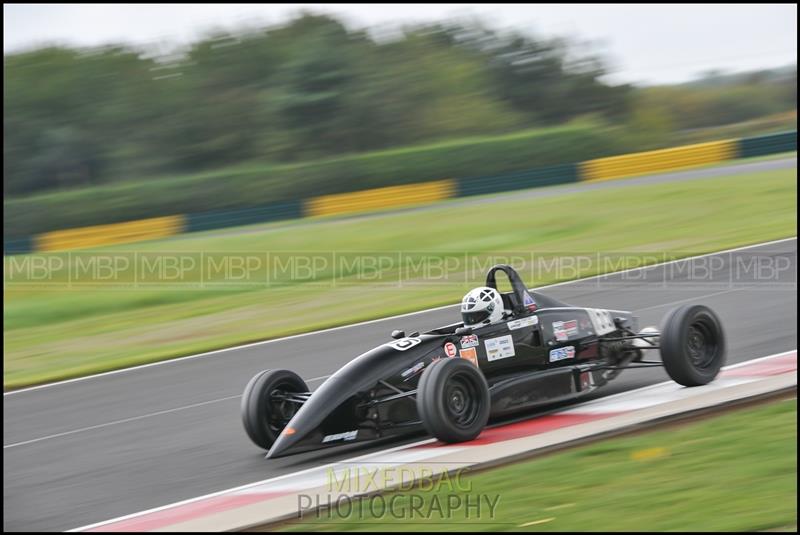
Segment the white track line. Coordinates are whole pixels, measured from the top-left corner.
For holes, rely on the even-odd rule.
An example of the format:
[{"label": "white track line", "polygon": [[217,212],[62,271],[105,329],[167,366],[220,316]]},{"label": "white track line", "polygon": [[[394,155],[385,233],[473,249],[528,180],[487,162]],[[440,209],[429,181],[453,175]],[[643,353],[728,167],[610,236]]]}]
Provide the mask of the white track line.
[{"label": "white track line", "polygon": [[[424,440],[386,449],[355,457],[322,465],[243,485],[162,506],[104,521],[72,529],[66,531],[71,532],[85,531],[139,517],[176,507],[255,487],[269,483],[299,476],[314,471],[322,470],[344,464],[353,464],[374,457],[435,442],[434,437]],[[557,410],[555,414],[562,410],[572,410],[583,405],[588,405],[598,401],[605,401],[646,391],[672,383],[672,380],[636,389],[577,404],[568,408]],[[729,370],[797,352],[796,349],[786,351],[760,357],[725,367],[722,370]]]},{"label": "white track line", "polygon": [[[457,306],[459,304],[451,304],[398,315],[366,321],[273,339],[255,342],[207,352],[109,371],[91,375],[5,392],[4,396],[23,393],[51,387],[103,377],[161,365],[166,365],[192,359],[216,355],[227,352],[319,334],[372,324],[425,313]],[[655,264],[637,267],[615,272],[590,276],[584,278],[560,282],[538,287],[530,290],[538,290],[550,288],[632,272],[654,268],[711,256],[724,254],[797,240],[797,236],[753,244]]]},{"label": "white track line", "polygon": [[[11,448],[75,434],[139,420],[152,417],[173,413],[214,403],[237,399],[241,398],[241,394],[237,394],[224,397],[159,411],[145,414],[80,428],[37,438],[10,444],[3,446],[3,449]],[[307,384],[313,382],[325,379],[331,375],[327,375],[307,380]]]},{"label": "white track line", "polygon": [[3,450],[55,438],[116,425],[160,415],[172,413],[187,409],[242,397],[238,394],[230,396],[174,408],[122,419],[86,427],[46,436],[28,440],[3,446]]},{"label": "white track line", "polygon": [[[3,446],[4,449],[35,443],[42,441],[71,435],[82,432],[94,430],[151,417],[163,415],[218,402],[222,402],[241,397],[237,394],[203,402],[196,403],[184,406],[154,412],[100,424],[85,427],[15,443]],[[646,310],[672,305],[719,295],[742,290],[747,288],[728,290],[708,294],[695,296],[677,301],[661,304],[646,308],[633,310],[633,312],[640,312]],[[307,379],[306,384],[326,379],[331,376],[328,375]]]},{"label": "white track line", "polygon": [[695,296],[679,300],[632,310],[632,312],[641,312],[679,304],[693,301],[697,299],[704,299],[735,292],[754,289],[752,288],[745,287],[741,288],[730,289],[702,295]]}]

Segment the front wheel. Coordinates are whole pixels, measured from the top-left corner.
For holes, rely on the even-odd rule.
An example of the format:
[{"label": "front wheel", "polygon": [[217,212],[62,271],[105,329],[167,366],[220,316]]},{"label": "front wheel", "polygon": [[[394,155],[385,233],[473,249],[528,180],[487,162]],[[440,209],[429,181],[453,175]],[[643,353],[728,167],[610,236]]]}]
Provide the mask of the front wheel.
[{"label": "front wheel", "polygon": [[669,376],[676,382],[685,386],[698,386],[707,384],[716,378],[725,361],[726,349],[724,333],[719,319],[711,309],[702,305],[685,305],[674,310],[666,317],[660,338],[660,350],[664,366]]},{"label": "front wheel", "polygon": [[278,436],[294,415],[299,407],[295,402],[286,399],[286,394],[294,393],[307,392],[308,388],[303,380],[296,373],[286,370],[264,370],[252,378],[247,385],[242,396],[241,405],[241,412],[245,430],[250,439],[258,446],[266,450],[270,448]]},{"label": "front wheel", "polygon": [[468,441],[477,437],[486,425],[490,411],[490,397],[487,383],[482,373],[469,361],[459,358],[447,358],[432,363],[421,376],[418,386],[416,402],[419,415],[424,426],[431,435],[444,442],[451,443]]}]

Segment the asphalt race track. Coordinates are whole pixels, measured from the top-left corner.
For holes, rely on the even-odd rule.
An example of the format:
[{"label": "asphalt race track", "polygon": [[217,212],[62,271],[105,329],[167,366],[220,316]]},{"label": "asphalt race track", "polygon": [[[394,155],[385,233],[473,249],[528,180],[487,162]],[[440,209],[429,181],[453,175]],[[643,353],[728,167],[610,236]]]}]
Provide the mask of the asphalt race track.
[{"label": "asphalt race track", "polygon": [[[249,378],[264,368],[287,368],[297,371],[313,388],[352,357],[388,339],[391,329],[401,328],[411,332],[458,321],[458,310],[455,306],[330,330],[61,384],[4,395],[4,530],[65,530],[229,488],[354,455],[354,447],[269,460],[247,440],[239,419],[239,396]],[[690,301],[710,305],[721,316],[729,343],[728,364],[797,348],[796,238],[751,248],[633,272],[561,285],[542,291],[574,305],[633,310],[641,317],[640,326],[657,325],[670,308]],[[606,395],[667,380],[662,369],[628,370],[599,394]],[[713,268],[713,279],[687,278],[687,268]],[[753,259],[766,263],[756,278]],[[386,445],[357,449],[360,454]]]}]

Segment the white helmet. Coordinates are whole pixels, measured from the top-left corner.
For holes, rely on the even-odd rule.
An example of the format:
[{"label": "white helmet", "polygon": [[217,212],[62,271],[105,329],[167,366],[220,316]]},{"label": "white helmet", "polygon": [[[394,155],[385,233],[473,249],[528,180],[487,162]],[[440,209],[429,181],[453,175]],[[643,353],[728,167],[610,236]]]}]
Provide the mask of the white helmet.
[{"label": "white helmet", "polygon": [[497,323],[503,319],[504,307],[501,295],[496,289],[485,287],[479,287],[472,290],[463,297],[461,305],[461,312],[465,327],[475,327]]}]

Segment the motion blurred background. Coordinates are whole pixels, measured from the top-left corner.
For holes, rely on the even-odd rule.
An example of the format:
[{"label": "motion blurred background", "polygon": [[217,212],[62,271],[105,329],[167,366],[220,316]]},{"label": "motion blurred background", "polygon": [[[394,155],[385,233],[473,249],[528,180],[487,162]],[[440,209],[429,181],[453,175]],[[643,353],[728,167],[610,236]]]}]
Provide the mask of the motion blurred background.
[{"label": "motion blurred background", "polygon": [[[352,212],[370,199],[320,196],[419,183],[410,190],[383,190],[381,204],[431,202],[457,196],[584,180],[588,174],[580,162],[623,154],[722,140],[701,163],[713,163],[742,155],[737,139],[797,130],[796,5],[664,6],[607,5],[307,4],[243,5],[5,5],[4,10],[4,118],[5,386],[28,384],[454,301],[463,288],[387,289],[379,302],[363,304],[361,293],[340,288],[312,289],[291,275],[273,280],[273,286],[206,288],[154,285],[125,292],[77,285],[48,273],[49,287],[16,284],[9,274],[30,273],[29,256],[9,253],[109,252],[124,251],[229,253],[284,250],[455,251],[595,251],[623,246],[688,251],[792,233],[793,182],[782,176],[767,190],[768,177],[725,186],[725,199],[679,187],[670,204],[651,205],[661,193],[641,190],[634,198],[597,194],[539,204],[502,205],[481,197],[470,210],[446,207],[425,217],[390,215],[366,221],[306,217]],[[773,209],[770,230],[743,223]],[[613,211],[626,225],[606,229],[598,222]],[[752,149],[747,155],[796,149],[796,134],[784,149]],[[692,217],[713,207],[737,214],[707,214],[697,223]],[[500,213],[515,224],[497,233]],[[562,214],[585,205],[567,222]],[[699,224],[711,227],[703,235],[692,231]],[[327,271],[314,280],[337,280]]]},{"label": "motion blurred background", "polygon": [[[289,5],[239,6],[5,6],[4,11],[4,184],[5,204],[4,237],[16,237],[59,228],[292,199],[310,190],[323,193],[404,182],[418,182],[467,173],[486,174],[695,142],[792,129],[796,126],[796,6],[685,6],[681,9],[637,6],[431,6],[419,5],[296,7]],[[512,141],[484,146],[468,160],[425,162],[430,144],[455,142],[468,136],[510,135],[534,136],[524,157]],[[409,154],[401,161],[381,151],[403,147]],[[258,187],[220,187],[229,181],[258,183]],[[124,186],[126,200],[114,198],[109,186]]]}]

